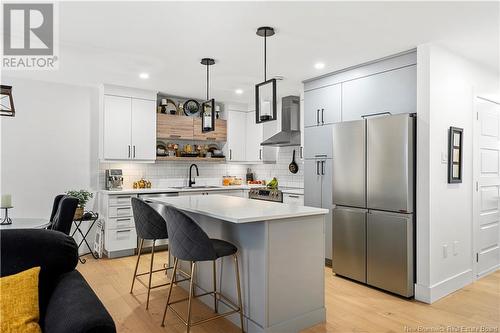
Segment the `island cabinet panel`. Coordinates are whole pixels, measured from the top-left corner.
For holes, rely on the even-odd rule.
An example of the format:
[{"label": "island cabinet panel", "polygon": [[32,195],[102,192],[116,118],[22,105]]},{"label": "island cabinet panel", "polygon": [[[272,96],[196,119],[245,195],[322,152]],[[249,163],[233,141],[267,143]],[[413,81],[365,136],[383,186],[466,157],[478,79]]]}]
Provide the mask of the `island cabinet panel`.
[{"label": "island cabinet panel", "polygon": [[193,122],[194,130],[193,128],[194,136],[194,140],[216,141],[220,141],[222,142],[227,141],[227,121],[222,119],[216,119],[215,124],[215,130],[210,132],[203,133],[201,127],[201,122],[202,122],[201,118],[194,118]]},{"label": "island cabinet panel", "polygon": [[179,139],[194,140],[194,118],[192,117],[174,115],[162,114],[157,114],[157,137],[165,139]]},{"label": "island cabinet panel", "polygon": [[[297,332],[325,321],[326,313],[324,291],[324,215],[293,217],[268,221],[262,216],[263,221],[248,223],[233,223],[201,214],[187,212],[211,238],[223,239],[230,242],[238,248],[238,253],[244,315],[245,332]],[[237,301],[234,260],[228,257],[217,260],[217,288],[233,302]],[[212,262],[198,262],[197,267],[197,294],[213,288],[212,281]],[[213,309],[213,298],[205,297],[198,299]],[[225,317],[239,327],[238,313]],[[219,302],[219,313],[231,310],[223,302]],[[180,267],[189,272],[189,262],[180,261]],[[189,286],[187,281],[178,284],[186,290]]]}]

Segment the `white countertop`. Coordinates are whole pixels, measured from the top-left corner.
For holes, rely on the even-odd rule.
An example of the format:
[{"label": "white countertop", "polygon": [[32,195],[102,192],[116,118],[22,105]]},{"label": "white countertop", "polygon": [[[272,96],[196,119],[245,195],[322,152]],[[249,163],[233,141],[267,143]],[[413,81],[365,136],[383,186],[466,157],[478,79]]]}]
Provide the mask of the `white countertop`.
[{"label": "white countertop", "polygon": [[329,210],[305,206],[294,205],[258,200],[214,194],[207,196],[190,196],[170,197],[154,198],[150,200],[170,205],[182,210],[207,216],[218,219],[235,223],[244,223],[305,216],[322,215],[327,214]]},{"label": "white countertop", "polygon": [[[186,188],[180,189],[168,187],[164,188],[135,189],[109,190],[100,190],[100,193],[113,195],[134,194],[162,193],[185,192],[201,191],[205,192],[210,191],[218,191],[241,190],[247,190],[252,188],[263,187],[263,185],[234,185],[230,186],[223,186],[211,188]],[[296,194],[303,195],[305,191],[301,188],[289,188],[285,187],[280,189],[283,193],[292,194]]]}]

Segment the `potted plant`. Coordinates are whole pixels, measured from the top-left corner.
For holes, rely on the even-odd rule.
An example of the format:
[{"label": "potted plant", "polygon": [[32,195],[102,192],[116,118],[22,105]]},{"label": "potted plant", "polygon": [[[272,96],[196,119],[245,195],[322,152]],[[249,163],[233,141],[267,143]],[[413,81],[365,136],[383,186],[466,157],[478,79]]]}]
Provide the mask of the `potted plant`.
[{"label": "potted plant", "polygon": [[83,215],[85,206],[89,200],[89,199],[93,198],[93,193],[90,192],[86,190],[71,190],[66,192],[66,194],[71,196],[77,198],[79,202],[76,210],[74,218],[75,220],[80,219]]}]

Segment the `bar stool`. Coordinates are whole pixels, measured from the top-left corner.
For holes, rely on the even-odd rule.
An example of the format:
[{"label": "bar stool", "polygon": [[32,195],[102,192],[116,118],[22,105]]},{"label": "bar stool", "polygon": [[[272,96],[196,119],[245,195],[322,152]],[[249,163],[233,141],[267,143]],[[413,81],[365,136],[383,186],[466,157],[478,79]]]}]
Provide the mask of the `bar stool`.
[{"label": "bar stool", "polygon": [[[238,259],[237,255],[238,249],[232,244],[226,241],[217,239],[210,239],[207,235],[198,225],[193,219],[181,211],[171,206],[165,206],[165,217],[169,234],[169,242],[171,253],[174,258],[173,275],[175,279],[180,259],[181,260],[192,262],[189,291],[189,297],[171,302],[172,284],[170,286],[167,298],[167,303],[165,308],[162,322],[162,326],[164,326],[166,315],[168,308],[187,326],[187,333],[189,333],[191,327],[230,315],[239,311],[240,317],[241,331],[244,332],[240,281]],[[216,290],[216,259],[227,256],[233,256],[235,267],[236,282],[238,299],[238,305],[234,304],[226,297]],[[192,298],[214,294],[214,304],[215,312],[218,312],[218,301],[222,302],[232,310],[225,313],[216,315],[209,318],[200,320],[196,322],[191,322]],[[196,271],[196,266],[198,261],[213,261],[213,291],[194,296],[194,278]],[[171,305],[185,301],[188,301],[187,321],[184,319]]]},{"label": "bar stool", "polygon": [[[134,283],[136,279],[148,289],[147,296],[146,309],[148,309],[151,289],[169,285],[170,282],[163,284],[151,286],[152,274],[158,272],[166,271],[174,268],[170,266],[170,260],[168,260],[167,268],[153,270],[153,266],[155,250],[155,240],[168,239],[168,235],[165,220],[159,212],[153,207],[156,204],[149,204],[138,198],[132,198],[131,201],[136,229],[140,242],[134,274],[130,291],[131,294],[133,291]],[[144,244],[144,240],[153,240],[152,247],[151,258],[149,271],[147,272],[137,274],[138,267],[142,250]],[[149,274],[149,281],[147,286],[137,277],[146,275]],[[168,258],[170,258],[170,250],[169,252]]]}]

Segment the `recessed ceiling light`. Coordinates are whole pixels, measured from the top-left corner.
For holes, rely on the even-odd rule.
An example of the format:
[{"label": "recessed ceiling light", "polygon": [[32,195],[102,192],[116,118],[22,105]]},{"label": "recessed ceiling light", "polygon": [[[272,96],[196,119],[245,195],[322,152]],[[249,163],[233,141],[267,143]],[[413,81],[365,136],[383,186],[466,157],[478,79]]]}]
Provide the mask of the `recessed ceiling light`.
[{"label": "recessed ceiling light", "polygon": [[239,95],[243,94],[243,90],[241,89],[237,89],[236,88],[235,93]]},{"label": "recessed ceiling light", "polygon": [[149,78],[149,74],[147,73],[140,73],[139,76],[141,79],[147,79]]},{"label": "recessed ceiling light", "polygon": [[316,69],[323,69],[325,66],[325,64],[321,62],[316,63],[314,66]]}]

